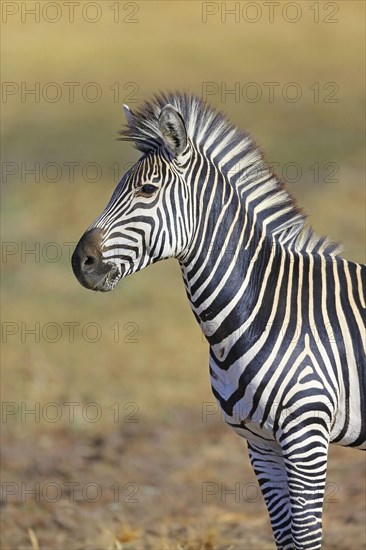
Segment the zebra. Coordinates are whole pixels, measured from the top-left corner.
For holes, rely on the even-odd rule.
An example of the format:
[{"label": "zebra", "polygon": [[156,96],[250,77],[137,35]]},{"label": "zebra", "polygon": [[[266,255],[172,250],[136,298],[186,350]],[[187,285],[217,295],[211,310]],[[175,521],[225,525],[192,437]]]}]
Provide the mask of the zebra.
[{"label": "zebra", "polygon": [[282,181],[275,175],[252,138],[200,98],[188,93],[158,93],[134,112],[124,105],[127,123],[119,138],[133,143],[142,156],[122,178],[105,209],[81,237],[72,257],[72,268],[79,282],[86,288],[103,292],[112,290],[121,279],[157,261],[174,257],[178,260],[191,309],[209,344],[209,366],[212,389],[228,424],[247,441],[249,456],[267,507],[277,549],[321,549],[322,529],[322,511],[329,443],[365,450],[366,446],[365,344],[364,339],[366,266],[340,258],[340,247],[325,237],[318,237],[306,223],[306,216],[298,207]]}]

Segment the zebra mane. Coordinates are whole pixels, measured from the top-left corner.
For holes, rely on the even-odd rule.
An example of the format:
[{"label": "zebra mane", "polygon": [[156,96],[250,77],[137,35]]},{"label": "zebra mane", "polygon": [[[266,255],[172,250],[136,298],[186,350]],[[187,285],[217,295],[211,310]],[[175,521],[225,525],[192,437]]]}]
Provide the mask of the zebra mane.
[{"label": "zebra mane", "polygon": [[135,111],[128,111],[128,125],[119,132],[121,141],[132,141],[137,149],[145,154],[152,153],[162,147],[164,142],[158,123],[158,118],[163,107],[169,103],[181,114],[185,122],[188,138],[201,151],[214,158],[220,170],[227,175],[229,180],[237,186],[244,198],[250,189],[250,200],[256,199],[261,211],[268,209],[271,213],[281,210],[277,225],[273,223],[270,228],[271,234],[280,244],[298,252],[319,252],[334,256],[340,253],[341,247],[326,237],[318,237],[310,227],[305,227],[307,216],[296,204],[295,200],[286,188],[284,183],[274,174],[264,159],[261,151],[249,134],[233,125],[223,113],[217,111],[200,98],[194,95],[178,92],[155,94],[153,101],[147,101]]}]

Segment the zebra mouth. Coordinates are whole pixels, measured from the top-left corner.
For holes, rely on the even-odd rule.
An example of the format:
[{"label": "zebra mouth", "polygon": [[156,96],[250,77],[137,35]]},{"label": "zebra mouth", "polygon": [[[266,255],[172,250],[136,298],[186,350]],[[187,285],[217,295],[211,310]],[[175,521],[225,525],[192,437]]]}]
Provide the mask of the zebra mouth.
[{"label": "zebra mouth", "polygon": [[121,265],[108,262],[106,265],[111,268],[110,269],[103,279],[94,286],[92,290],[103,292],[108,292],[114,289],[117,284],[122,277],[123,274]]}]

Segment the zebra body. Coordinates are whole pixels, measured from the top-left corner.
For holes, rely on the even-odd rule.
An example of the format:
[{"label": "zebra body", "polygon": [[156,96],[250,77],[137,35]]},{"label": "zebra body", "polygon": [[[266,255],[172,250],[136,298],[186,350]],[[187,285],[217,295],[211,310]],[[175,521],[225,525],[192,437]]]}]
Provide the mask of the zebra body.
[{"label": "zebra body", "polygon": [[[217,322],[221,334],[210,335],[210,367],[212,388],[223,410],[227,422],[250,441],[257,442],[257,436],[275,442],[281,430],[281,422],[290,416],[295,420],[301,412],[301,406],[312,409],[315,401],[324,404],[318,415],[323,415],[330,441],[345,446],[364,447],[366,438],[365,418],[359,414],[364,403],[359,384],[366,381],[359,376],[362,371],[362,320],[356,309],[342,307],[343,318],[339,319],[334,312],[330,319],[317,310],[319,302],[326,299],[326,275],[337,273],[357,282],[357,272],[362,273],[359,265],[341,259],[289,254],[282,253],[282,265],[278,272],[274,295],[271,289],[264,290],[258,300],[268,308],[266,316],[262,315],[261,305],[256,302],[257,312],[251,315],[249,320],[238,319],[237,325],[229,334],[225,334],[225,322],[211,320],[208,324],[208,333]],[[301,284],[294,285],[292,278],[295,271],[304,275],[305,265],[310,284],[302,279]],[[279,301],[287,305],[280,314],[278,306]],[[356,288],[352,291],[362,298],[362,289]],[[342,371],[346,366],[349,379],[344,378]],[[266,269],[270,272],[273,268],[270,261]],[[340,305],[342,298],[341,292],[336,303]]]},{"label": "zebra body", "polygon": [[321,545],[321,521],[329,443],[365,449],[366,436],[365,373],[365,267],[339,258],[336,245],[304,228],[305,219],[282,184],[266,166],[258,149],[249,136],[231,125],[222,114],[218,114],[197,98],[182,94],[161,95],[134,114],[127,108],[128,129],[122,132],[123,139],[133,140],[143,156],[122,179],[105,210],[80,240],[72,261],[75,274],[83,285],[94,290],[111,290],[120,279],[159,260],[174,257],[178,259],[191,308],[210,345],[210,371],[212,390],[222,409],[226,421],[240,435],[247,439],[250,458],[266,501],[277,546],[282,549],[318,549]]}]

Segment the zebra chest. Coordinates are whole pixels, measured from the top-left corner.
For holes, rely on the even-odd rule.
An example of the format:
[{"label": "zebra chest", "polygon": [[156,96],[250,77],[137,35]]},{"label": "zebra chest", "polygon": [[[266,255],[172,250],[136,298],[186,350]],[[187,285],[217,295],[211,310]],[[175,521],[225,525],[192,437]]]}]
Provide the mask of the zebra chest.
[{"label": "zebra chest", "polygon": [[221,368],[217,363],[211,354],[210,361],[210,374],[212,390],[221,408],[223,418],[239,435],[243,436],[254,443],[264,439],[268,441],[274,441],[273,432],[274,419],[271,410],[264,420],[263,415],[266,405],[264,396],[258,399],[258,383],[254,378],[249,384],[243,385],[243,375],[246,365],[245,361],[238,362],[226,370]]},{"label": "zebra chest", "polygon": [[229,402],[232,395],[239,388],[240,382],[240,378],[244,369],[241,365],[236,367],[234,365],[232,368],[225,370],[218,366],[214,359],[210,356],[210,376],[212,389],[214,394],[219,399],[221,404],[224,402]]}]

